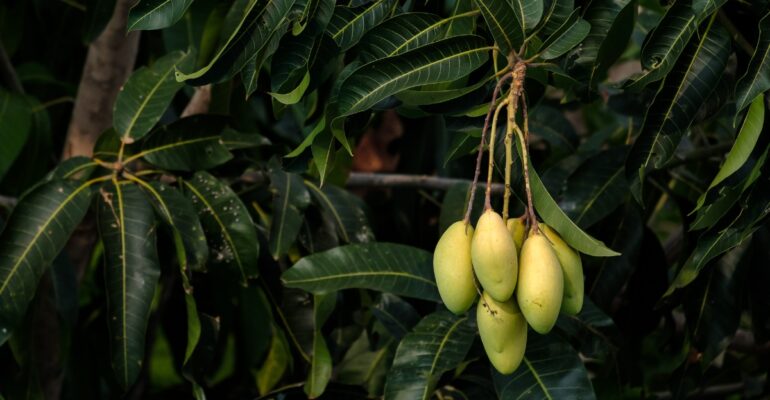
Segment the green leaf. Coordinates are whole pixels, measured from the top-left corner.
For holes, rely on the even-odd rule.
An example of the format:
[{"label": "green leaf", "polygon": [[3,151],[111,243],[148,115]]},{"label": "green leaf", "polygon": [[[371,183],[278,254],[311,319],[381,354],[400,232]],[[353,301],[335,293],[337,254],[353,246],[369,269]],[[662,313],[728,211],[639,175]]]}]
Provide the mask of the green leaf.
[{"label": "green leaf", "polygon": [[88,209],[91,198],[91,182],[83,183],[71,181],[53,180],[37,187],[23,197],[15,207],[0,236],[0,345],[6,342],[13,330],[21,321],[29,303],[34,297],[39,279],[62,249]]},{"label": "green leaf", "polygon": [[227,267],[232,268],[238,273],[244,286],[249,278],[258,276],[259,243],[255,226],[247,209],[238,196],[223,182],[206,172],[197,172],[192,179],[183,181],[184,191],[191,199],[193,204],[196,209],[208,239],[209,249],[213,252],[209,264],[222,264]]},{"label": "green leaf", "polygon": [[439,297],[433,274],[432,254],[420,249],[404,245],[389,243],[367,243],[342,246],[302,258],[292,267],[283,273],[282,280],[286,286],[305,290],[314,293],[322,293],[349,288],[367,288],[427,300],[438,301]]},{"label": "green leaf", "polygon": [[420,321],[421,316],[413,306],[404,300],[397,296],[389,293],[382,293],[377,303],[371,309],[373,315],[386,329],[393,337],[399,341],[410,332],[415,325]]},{"label": "green leaf", "polygon": [[489,48],[481,37],[469,35],[445,39],[404,53],[399,55],[367,64],[355,70],[343,83],[337,101],[337,107],[340,116],[351,115],[368,109],[389,96],[410,88],[426,84],[444,82],[462,77],[472,72],[486,61]]},{"label": "green leaf", "polygon": [[401,14],[389,19],[367,33],[359,44],[359,59],[364,63],[397,55],[434,42],[438,40],[453,36],[449,34],[449,24],[459,18],[471,18],[476,13],[467,13],[443,19],[435,14],[413,12]]},{"label": "green leaf", "polygon": [[255,374],[257,386],[260,394],[264,395],[272,389],[275,385],[279,383],[282,377],[289,367],[291,360],[291,354],[288,342],[283,332],[272,324],[273,333],[268,354],[263,364]]},{"label": "green leaf", "polygon": [[184,14],[192,2],[192,0],[141,0],[130,9],[128,14],[127,27],[127,31],[142,30],[149,30],[162,29],[170,26],[176,23]]},{"label": "green leaf", "polygon": [[[439,218],[439,232],[443,233],[449,226],[455,222],[463,220],[467,208],[471,190],[471,182],[462,182],[451,186],[445,195],[441,207],[441,212]],[[471,221],[477,221],[483,212],[484,194],[484,187],[477,187],[472,210]]]},{"label": "green leaf", "polygon": [[550,195],[534,169],[531,165],[529,169],[533,198],[535,207],[538,213],[548,225],[555,229],[570,246],[582,253],[598,257],[607,257],[620,255],[618,253],[608,248],[600,241],[592,237],[577,226],[564,212]]},{"label": "green leaf", "polygon": [[[283,37],[277,50],[271,61],[271,90],[274,92],[289,92],[298,87],[309,73],[309,67],[314,51],[317,51],[320,46],[320,40],[316,39],[317,35],[315,35],[310,32],[305,32],[298,36],[287,35]],[[310,77],[307,78],[309,84]]]},{"label": "green leaf", "polygon": [[153,132],[142,144],[141,151],[135,155],[127,158],[125,162],[129,162],[140,157],[159,168],[176,171],[193,171],[210,169],[225,163],[233,158],[230,149],[253,147],[270,143],[265,138],[257,134],[242,134],[225,128],[227,120],[223,117],[208,115],[197,115],[178,120],[171,124],[161,127]]},{"label": "green leaf", "polygon": [[298,86],[289,92],[285,93],[277,93],[271,92],[270,95],[276,100],[282,104],[286,105],[290,105],[298,103],[302,98],[305,92],[309,85],[310,81],[310,75],[308,71],[304,76]]},{"label": "green leaf", "polygon": [[270,248],[271,254],[275,260],[287,253],[289,249],[294,243],[299,232],[304,218],[304,209],[310,204],[310,197],[301,177],[297,174],[285,172],[279,169],[275,169],[270,173],[271,189],[273,193],[273,215],[270,230]]},{"label": "green leaf", "polygon": [[15,94],[0,88],[0,127],[0,144],[0,181],[4,177],[23,148],[29,135],[32,121],[32,114],[28,105],[23,96]]},{"label": "green leaf", "polygon": [[630,90],[640,90],[649,84],[665,77],[671,70],[695,31],[697,30],[699,19],[692,6],[692,0],[678,0],[667,10],[661,21],[648,35],[642,48],[641,59],[642,65],[645,71],[626,87]]},{"label": "green leaf", "polygon": [[488,79],[484,79],[472,85],[460,88],[431,90],[432,89],[420,88],[411,90],[405,90],[396,94],[395,97],[405,104],[415,106],[435,104],[444,102],[461,97],[478,90],[489,82],[493,77]]},{"label": "green leaf", "polygon": [[544,9],[544,14],[541,21],[542,27],[540,33],[543,37],[550,37],[556,30],[560,28],[569,17],[575,8],[574,5],[574,0],[546,0],[547,5]]},{"label": "green leaf", "polygon": [[736,86],[736,114],[743,110],[757,95],[770,89],[770,11],[761,20],[759,24],[760,36],[753,55],[745,74],[741,77]]},{"label": "green leaf", "polygon": [[246,92],[246,98],[248,98],[258,89],[258,79],[263,65],[279,48],[280,42],[285,33],[287,26],[283,26],[283,27],[273,32],[267,40],[267,45],[263,46],[256,55],[249,61],[245,64],[242,74],[242,79],[244,83]]},{"label": "green leaf", "polygon": [[327,33],[335,42],[341,51],[345,51],[353,46],[371,29],[380,23],[388,17],[397,3],[395,0],[378,0],[368,5],[360,7],[353,8],[345,6],[337,6],[327,26]]},{"label": "green leaf", "polygon": [[708,190],[715,187],[725,179],[734,173],[744,165],[753,151],[761,134],[765,118],[764,95],[760,94],[752,103],[745,118],[742,126],[733,145],[719,171],[708,187],[706,192],[698,199],[697,205],[694,211],[699,209],[704,203]]},{"label": "green leaf", "polygon": [[378,340],[370,337],[364,330],[351,345],[337,367],[335,382],[351,385],[361,386],[366,389],[370,398],[376,398],[381,396],[387,372],[392,360],[395,346],[392,341],[388,341],[384,344],[378,346]]},{"label": "green leaf", "polygon": [[557,58],[566,53],[584,40],[590,31],[591,25],[586,21],[579,18],[578,10],[575,11],[562,26],[553,33],[543,44],[540,57],[545,60]]},{"label": "green leaf", "polygon": [[47,179],[64,179],[83,180],[89,178],[98,165],[91,158],[83,156],[75,156],[62,161],[48,174]]},{"label": "green leaf", "polygon": [[590,86],[593,86],[609,67],[622,53],[626,47],[633,28],[636,11],[636,2],[631,0],[599,0],[590,2],[582,17],[590,23],[590,31],[581,45],[576,63],[589,67]]},{"label": "green leaf", "polygon": [[467,315],[461,316],[456,316],[449,312],[443,310],[428,315],[419,322],[412,332],[406,335],[400,343],[397,349],[393,364],[388,374],[385,387],[385,399],[418,399],[427,400],[432,398],[435,387],[443,373],[457,367],[464,359],[476,335],[476,328]]},{"label": "green leaf", "polygon": [[223,31],[217,53],[213,57],[207,65],[191,73],[185,73],[177,69],[176,74],[176,80],[180,82],[186,81],[193,85],[201,85],[220,81],[241,71],[245,65],[253,59],[268,42],[273,32],[286,27],[288,17],[295,0],[236,0],[225,17]]},{"label": "green leaf", "polygon": [[183,365],[187,364],[194,352],[199,342],[201,335],[201,323],[199,315],[198,316],[197,305],[194,296],[190,293],[185,293],[186,314],[187,324],[187,340],[184,358]]},{"label": "green leaf", "polygon": [[523,42],[524,38],[524,34],[522,26],[512,5],[508,0],[475,0],[475,3],[481,12],[484,19],[491,34],[502,54],[506,55],[512,51],[517,51]]},{"label": "green leaf", "polygon": [[305,393],[311,398],[316,398],[322,395],[332,375],[332,359],[321,329],[323,325],[333,310],[336,303],[336,293],[329,294],[318,294],[314,296],[314,330],[313,349],[311,367],[304,388]]},{"label": "green leaf", "polygon": [[321,117],[315,124],[310,132],[301,143],[297,147],[284,157],[289,158],[293,158],[298,156],[304,152],[307,148],[311,146],[317,136],[326,129],[326,122],[325,115],[322,115]]},{"label": "green leaf", "polygon": [[538,24],[543,14],[544,8],[543,0],[508,0],[513,9],[518,21],[520,22],[522,31],[527,32],[533,30]]},{"label": "green leaf", "polygon": [[320,179],[320,183],[323,187],[324,182],[334,165],[335,154],[337,149],[336,142],[334,135],[329,129],[324,129],[322,133],[317,138],[313,143],[311,147],[311,151],[313,156],[313,162],[318,172]]},{"label": "green leaf", "polygon": [[547,335],[528,335],[528,342],[523,362],[513,374],[505,376],[493,370],[493,379],[496,391],[501,400],[528,398],[559,399],[568,397],[584,400],[588,400],[596,398],[585,367],[578,354],[569,344],[561,339],[553,332]]},{"label": "green leaf", "polygon": [[176,82],[173,75],[174,69],[192,59],[191,53],[183,53],[179,51],[174,51],[159,59],[149,67],[143,67],[134,72],[118,94],[113,111],[114,126],[117,133],[125,143],[131,143],[147,134],[159,120],[166,110],[177,91],[185,85]]},{"label": "green leaf", "polygon": [[98,210],[98,220],[99,232],[104,244],[105,274],[108,308],[108,323],[111,340],[111,355],[113,371],[117,380],[124,389],[130,387],[136,379],[142,367],[145,351],[145,333],[153,299],[160,275],[160,269],[156,246],[156,220],[151,206],[139,188],[132,183],[114,181],[102,187]]},{"label": "green leaf", "polygon": [[185,275],[188,268],[195,270],[203,270],[209,255],[205,234],[197,214],[189,198],[186,197],[177,189],[157,181],[148,182],[141,181],[140,185],[150,200],[160,220],[171,229],[177,249],[178,261]]},{"label": "green leaf", "polygon": [[706,100],[721,77],[731,51],[731,40],[729,34],[711,18],[692,40],[670,74],[666,77],[648,110],[640,133],[633,144],[626,166],[626,178],[633,183],[632,191],[638,199],[641,192],[640,185],[648,168],[661,168],[670,160],[681,138],[692,122],[699,108]]},{"label": "green leaf", "polygon": [[364,209],[365,205],[358,197],[341,188],[331,185],[326,185],[321,189],[312,182],[305,180],[305,185],[323,212],[332,222],[341,240],[346,243],[364,243],[374,240],[374,235],[370,226]]}]

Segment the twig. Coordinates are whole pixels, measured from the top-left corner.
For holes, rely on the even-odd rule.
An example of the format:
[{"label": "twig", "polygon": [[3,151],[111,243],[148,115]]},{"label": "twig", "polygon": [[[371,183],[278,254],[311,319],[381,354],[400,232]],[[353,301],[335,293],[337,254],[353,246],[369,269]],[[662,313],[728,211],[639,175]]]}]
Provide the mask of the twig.
[{"label": "twig", "polygon": [[[438,190],[447,190],[458,184],[467,183],[471,183],[471,181],[465,179],[449,178],[425,175],[394,174],[388,173],[368,173],[352,172],[349,177],[346,186],[351,187],[387,187],[416,188]],[[504,185],[499,183],[492,183],[492,191],[498,195],[504,192]],[[243,180],[258,180],[258,177],[247,176]]]}]

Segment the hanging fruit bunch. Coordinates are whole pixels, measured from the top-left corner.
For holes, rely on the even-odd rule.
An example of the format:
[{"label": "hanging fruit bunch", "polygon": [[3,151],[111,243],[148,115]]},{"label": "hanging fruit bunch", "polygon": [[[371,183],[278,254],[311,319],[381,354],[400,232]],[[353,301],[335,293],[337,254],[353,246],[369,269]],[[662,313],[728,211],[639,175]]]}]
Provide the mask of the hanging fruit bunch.
[{"label": "hanging fruit bunch", "polygon": [[[523,87],[528,61],[519,59],[516,54],[511,54],[507,68],[500,72],[482,133],[475,174],[465,218],[452,224],[443,234],[436,246],[433,263],[437,286],[445,306],[455,314],[462,314],[468,310],[479,295],[476,312],[478,329],[484,348],[491,363],[501,374],[509,374],[515,371],[523,359],[527,340],[527,324],[538,334],[546,334],[553,328],[560,312],[575,316],[582,309],[584,290],[582,265],[579,253],[568,245],[555,230],[538,221],[533,204],[529,175],[528,141],[529,137],[527,107]],[[491,205],[491,193],[497,121],[502,110],[506,110],[507,118],[505,137],[505,187],[502,213],[498,214]],[[518,138],[527,201],[526,210],[519,218],[508,218],[508,207],[511,191],[510,184],[514,135]],[[487,131],[490,127],[490,116],[492,120],[488,151],[489,155],[484,211],[473,229],[470,223],[471,210],[480,172]],[[498,95],[507,83],[507,94],[498,102]],[[523,121],[521,127],[515,118],[520,108]]]}]

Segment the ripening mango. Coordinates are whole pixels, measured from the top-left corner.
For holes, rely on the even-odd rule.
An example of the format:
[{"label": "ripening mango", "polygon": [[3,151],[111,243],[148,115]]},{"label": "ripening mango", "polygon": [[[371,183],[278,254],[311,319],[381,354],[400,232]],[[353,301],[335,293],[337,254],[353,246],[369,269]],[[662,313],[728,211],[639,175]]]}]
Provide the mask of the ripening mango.
[{"label": "ripening mango", "polygon": [[493,298],[499,301],[507,301],[512,295],[517,281],[518,267],[517,254],[514,242],[507,228],[500,215],[490,209],[484,212],[478,221],[471,246],[471,253],[474,270],[478,279],[485,291]]},{"label": "ripening mango", "polygon": [[511,234],[514,241],[516,247],[517,253],[520,253],[526,234],[526,221],[525,217],[514,218],[508,219],[507,224],[507,228]]},{"label": "ripening mango", "polygon": [[498,302],[485,291],[477,307],[477,324],[483,346],[488,357],[493,366],[502,374],[509,374],[515,371],[522,361],[526,349],[527,329],[527,323],[513,297],[504,302]]},{"label": "ripening mango", "polygon": [[543,234],[532,230],[522,246],[517,292],[518,304],[525,318],[535,331],[542,334],[548,333],[554,325],[558,317],[562,301],[564,289],[564,275],[556,255],[551,245]]},{"label": "ripening mango", "polygon": [[582,263],[579,253],[568,245],[559,235],[556,231],[544,224],[540,224],[541,229],[547,238],[551,243],[563,271],[564,279],[564,294],[562,304],[562,312],[571,315],[577,315],[582,308],[584,295],[584,281]]},{"label": "ripening mango", "polygon": [[473,268],[471,260],[471,244],[474,231],[473,227],[465,224],[462,220],[452,224],[442,235],[435,248],[433,261],[434,273],[440,296],[448,309],[456,314],[461,314],[468,310],[476,298],[476,289],[474,283]]}]

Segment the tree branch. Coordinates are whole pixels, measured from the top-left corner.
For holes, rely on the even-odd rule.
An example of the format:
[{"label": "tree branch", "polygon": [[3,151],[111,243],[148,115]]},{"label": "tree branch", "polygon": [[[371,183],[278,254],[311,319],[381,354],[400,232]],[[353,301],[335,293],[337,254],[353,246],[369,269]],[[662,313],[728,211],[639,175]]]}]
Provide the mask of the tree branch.
[{"label": "tree branch", "polygon": [[[447,190],[453,186],[460,183],[465,183],[470,184],[471,180],[421,175],[396,174],[386,173],[362,173],[352,172],[349,177],[346,186],[351,187],[404,187],[439,190]],[[504,184],[500,183],[493,183],[491,188],[493,192],[499,194],[504,192]],[[484,183],[479,186],[485,187]]]},{"label": "tree branch", "polygon": [[194,93],[187,105],[181,114],[181,117],[185,117],[193,115],[204,114],[208,112],[211,100],[211,84],[207,84],[196,88]]}]

